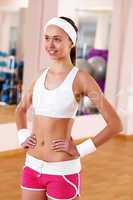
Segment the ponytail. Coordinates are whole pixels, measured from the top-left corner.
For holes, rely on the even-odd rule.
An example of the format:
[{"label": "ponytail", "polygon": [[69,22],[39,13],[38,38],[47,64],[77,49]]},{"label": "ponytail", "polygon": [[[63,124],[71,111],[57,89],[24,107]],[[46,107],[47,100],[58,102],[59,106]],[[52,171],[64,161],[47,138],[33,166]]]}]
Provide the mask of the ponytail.
[{"label": "ponytail", "polygon": [[70,56],[72,64],[75,65],[76,65],[76,47],[74,46],[71,50],[70,52]]}]

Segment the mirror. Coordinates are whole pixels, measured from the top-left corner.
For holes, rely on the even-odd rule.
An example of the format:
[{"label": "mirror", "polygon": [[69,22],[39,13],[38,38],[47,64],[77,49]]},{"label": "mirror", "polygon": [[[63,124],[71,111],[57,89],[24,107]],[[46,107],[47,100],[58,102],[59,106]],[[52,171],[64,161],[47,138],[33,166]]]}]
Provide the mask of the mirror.
[{"label": "mirror", "polygon": [[22,89],[23,71],[24,64],[23,61],[22,56],[18,56],[20,53],[20,49],[18,48],[20,41],[20,33],[19,29],[20,23],[20,10],[5,10],[0,8],[0,22],[1,26],[0,35],[0,123],[5,123],[14,121],[14,111],[16,106],[20,100],[21,96]]},{"label": "mirror", "polygon": [[[77,62],[77,67],[87,70],[97,82],[104,94],[105,87],[106,73],[108,58],[108,54],[109,42],[111,26],[111,11],[94,10],[94,11],[76,9],[76,16],[78,20],[79,34],[77,46],[77,57],[76,64]],[[81,99],[79,110],[78,109],[77,115],[82,115],[99,113],[97,109],[93,104],[88,97],[85,97]]]}]

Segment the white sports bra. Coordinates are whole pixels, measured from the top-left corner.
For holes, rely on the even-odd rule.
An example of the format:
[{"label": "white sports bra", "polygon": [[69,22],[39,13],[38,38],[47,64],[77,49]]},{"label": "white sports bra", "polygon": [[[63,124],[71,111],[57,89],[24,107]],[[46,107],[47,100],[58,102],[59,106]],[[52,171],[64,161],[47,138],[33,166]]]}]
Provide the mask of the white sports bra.
[{"label": "white sports bra", "polygon": [[33,89],[33,99],[32,97],[33,107],[35,115],[39,115],[51,117],[64,118],[74,118],[78,109],[79,104],[78,104],[73,93],[72,87],[73,81],[79,69],[77,67],[73,67],[69,73],[67,75],[65,79],[59,86],[54,89],[47,89],[45,86],[45,78],[47,74],[48,70],[48,68],[45,70],[44,71],[40,77],[36,82]]}]

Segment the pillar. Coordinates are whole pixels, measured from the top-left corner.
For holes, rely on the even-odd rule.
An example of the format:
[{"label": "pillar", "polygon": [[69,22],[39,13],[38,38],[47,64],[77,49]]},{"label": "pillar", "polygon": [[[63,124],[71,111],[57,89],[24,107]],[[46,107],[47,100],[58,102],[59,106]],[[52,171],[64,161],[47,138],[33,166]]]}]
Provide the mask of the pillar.
[{"label": "pillar", "polygon": [[30,0],[29,2],[29,6],[26,10],[25,16],[24,39],[24,66],[23,93],[25,93],[29,87],[30,83],[35,79],[41,67],[42,68],[48,65],[48,61],[44,52],[43,47],[43,29],[44,25],[47,21],[49,19],[53,17],[57,16],[57,0],[38,0],[36,3],[36,0]]}]

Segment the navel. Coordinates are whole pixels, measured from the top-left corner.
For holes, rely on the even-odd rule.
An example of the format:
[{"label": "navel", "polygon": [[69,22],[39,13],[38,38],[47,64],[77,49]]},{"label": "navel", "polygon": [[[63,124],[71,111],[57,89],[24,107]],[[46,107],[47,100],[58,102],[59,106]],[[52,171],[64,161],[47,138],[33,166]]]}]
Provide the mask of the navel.
[{"label": "navel", "polygon": [[41,146],[44,146],[45,142],[43,141],[45,140],[41,141]]}]

